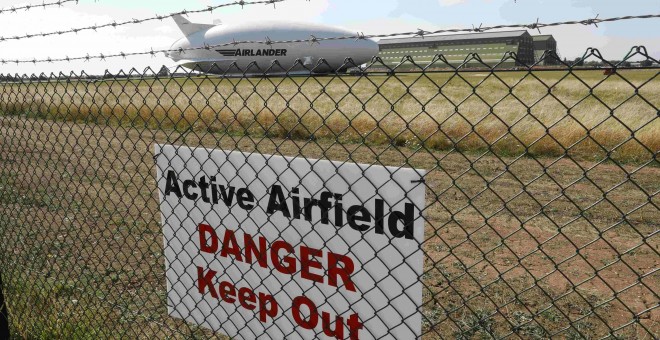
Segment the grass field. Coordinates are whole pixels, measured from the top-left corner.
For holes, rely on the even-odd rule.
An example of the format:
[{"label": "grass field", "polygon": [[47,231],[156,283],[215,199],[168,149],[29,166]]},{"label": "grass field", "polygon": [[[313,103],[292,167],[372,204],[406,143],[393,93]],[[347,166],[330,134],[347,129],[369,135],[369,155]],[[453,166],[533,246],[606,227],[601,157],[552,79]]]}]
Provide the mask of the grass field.
[{"label": "grass field", "polygon": [[364,142],[374,145],[422,146],[434,150],[482,151],[488,149],[500,155],[558,156],[568,151],[574,157],[597,160],[611,151],[610,158],[621,161],[643,163],[653,160],[653,153],[660,149],[660,121],[656,115],[660,103],[660,79],[658,70],[624,70],[614,75],[604,76],[601,70],[592,71],[482,72],[398,74],[394,76],[289,78],[219,78],[111,80],[96,82],[47,82],[5,85],[0,95],[0,110],[10,113],[26,113],[60,119],[100,122],[133,126],[186,129],[191,126],[197,131],[222,132],[244,135],[302,139],[330,139],[345,142]]},{"label": "grass field", "polygon": [[[21,338],[175,337],[190,338],[209,336],[207,332],[167,317],[162,237],[152,152],[154,143],[176,142],[180,144],[276,154],[428,169],[424,276],[424,338],[489,338],[509,335],[513,338],[538,339],[554,334],[569,339],[593,338],[650,339],[660,332],[658,294],[660,290],[658,226],[660,222],[660,169],[657,164],[659,118],[652,106],[660,106],[658,73],[631,71],[624,76],[639,88],[636,99],[624,101],[636,91],[621,78],[610,77],[592,92],[616,110],[612,113],[593,97],[580,101],[589,90],[576,79],[562,80],[551,91],[532,79],[520,82],[511,93],[488,74],[460,74],[466,80],[435,73],[416,81],[419,75],[327,78],[162,80],[59,83],[0,84],[0,214],[0,248],[13,250],[0,256],[13,331]],[[580,142],[564,158],[553,157],[563,153],[559,143],[573,143],[588,130],[590,138],[606,146],[612,158],[626,163],[599,162],[606,156],[590,142]],[[604,77],[598,73],[577,74],[592,86]],[[496,74],[505,82],[514,83],[523,73]],[[544,82],[558,82],[561,72],[543,73]],[[625,143],[621,148],[610,150],[632,134],[643,144]],[[458,101],[472,93],[468,84],[482,82],[475,94],[460,105]],[[438,92],[431,83],[443,84],[443,99],[430,99]],[[539,122],[556,124],[546,135]],[[530,112],[510,96],[515,95],[531,107]],[[528,145],[530,157],[519,157]],[[548,91],[565,103],[546,96]],[[508,135],[495,143],[498,133]],[[574,118],[566,119],[568,108]]]}]

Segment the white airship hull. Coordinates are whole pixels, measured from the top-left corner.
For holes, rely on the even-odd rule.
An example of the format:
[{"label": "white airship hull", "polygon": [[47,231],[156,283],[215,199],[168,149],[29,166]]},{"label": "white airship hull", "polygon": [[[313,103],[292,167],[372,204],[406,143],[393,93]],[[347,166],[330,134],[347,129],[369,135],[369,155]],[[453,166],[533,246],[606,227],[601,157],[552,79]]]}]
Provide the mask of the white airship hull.
[{"label": "white airship hull", "polygon": [[[275,41],[308,40],[313,37],[322,38],[356,35],[354,33],[341,29],[320,25],[283,22],[267,22],[246,24],[228,27],[201,25],[202,30],[195,32],[189,32],[195,27],[187,27],[176,21],[184,32],[188,31],[189,35],[175,42],[171,49],[179,51],[169,53],[169,57],[182,66],[198,71],[219,74],[236,74],[317,73],[339,72],[351,67],[369,62],[379,52],[377,43],[369,39],[359,39],[327,40],[314,43],[307,42],[265,44],[261,43],[233,43],[243,41]],[[190,48],[203,48],[196,50],[185,50]],[[215,46],[206,49],[205,46]]]}]

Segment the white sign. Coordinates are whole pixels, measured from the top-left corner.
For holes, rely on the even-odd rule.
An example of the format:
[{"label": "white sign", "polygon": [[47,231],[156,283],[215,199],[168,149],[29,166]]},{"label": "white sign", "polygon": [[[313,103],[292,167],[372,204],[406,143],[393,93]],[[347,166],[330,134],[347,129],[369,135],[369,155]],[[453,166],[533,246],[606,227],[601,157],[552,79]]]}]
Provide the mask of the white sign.
[{"label": "white sign", "polygon": [[420,213],[425,205],[425,186],[420,181],[426,171],[411,169],[285,157],[163,145],[156,145],[157,175],[164,234],[169,315],[237,338],[308,339],[370,339],[374,338],[411,339],[421,336],[421,319],[423,254],[422,250],[424,221]]}]

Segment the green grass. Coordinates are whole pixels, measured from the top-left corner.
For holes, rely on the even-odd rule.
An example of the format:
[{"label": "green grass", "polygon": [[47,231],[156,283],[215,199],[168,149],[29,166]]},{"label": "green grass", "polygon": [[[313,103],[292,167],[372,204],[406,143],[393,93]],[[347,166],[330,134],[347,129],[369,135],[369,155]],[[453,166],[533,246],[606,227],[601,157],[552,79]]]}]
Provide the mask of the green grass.
[{"label": "green grass", "polygon": [[75,283],[58,281],[53,279],[19,277],[3,283],[8,302],[8,310],[10,317],[10,327],[13,337],[27,339],[96,339],[113,334],[111,330],[102,326],[101,310],[89,305],[81,307],[77,292],[78,288]]}]

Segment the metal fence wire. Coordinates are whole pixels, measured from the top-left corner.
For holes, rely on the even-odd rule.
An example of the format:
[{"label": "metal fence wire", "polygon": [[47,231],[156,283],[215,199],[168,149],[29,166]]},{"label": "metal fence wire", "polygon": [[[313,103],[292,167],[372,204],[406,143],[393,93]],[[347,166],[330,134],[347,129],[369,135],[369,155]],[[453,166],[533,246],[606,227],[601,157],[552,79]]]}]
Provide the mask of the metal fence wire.
[{"label": "metal fence wire", "polygon": [[[513,69],[487,65],[474,53],[460,68],[440,55],[424,68],[408,57],[395,66],[377,58],[365,68],[350,67],[348,74],[292,75],[275,63],[215,76],[196,71],[132,70],[98,76],[84,74],[0,75],[0,272],[12,336],[19,338],[179,338],[220,337],[230,329],[236,338],[403,338],[421,324],[420,338],[654,338],[660,334],[659,276],[660,176],[660,67],[644,48],[636,47],[622,61],[612,65],[591,48],[579,63],[543,68],[521,65]],[[351,227],[328,224],[328,216],[308,218],[307,211],[323,212],[323,190],[349,196],[358,183],[384,197],[400,191],[404,200],[413,189],[425,191],[425,199],[412,216],[401,210],[399,217],[412,219],[398,236],[422,254],[419,272],[410,260],[394,261],[379,248],[371,248],[371,257],[353,262],[355,279],[335,275],[334,286],[326,281],[301,284],[300,277],[333,277],[331,255],[348,271],[345,256],[367,249],[374,224],[357,233]],[[263,187],[267,179],[297,178],[303,188],[320,187],[318,192],[282,190],[284,200],[300,195],[298,215],[270,209],[272,219],[288,223],[275,233],[270,220],[259,226],[255,216],[264,214],[264,205],[247,214],[236,205],[269,200],[269,196],[235,192],[233,201],[228,183],[241,176],[247,188]],[[269,235],[267,248],[280,244],[280,257],[240,259],[246,229],[231,225],[237,239],[223,240],[212,255],[190,254],[181,244],[190,242],[207,249],[200,236],[222,226],[209,224],[218,219],[251,226],[254,243],[262,241],[256,235]],[[206,166],[220,170],[214,179],[222,192],[213,193],[217,205],[210,210],[202,208],[209,197],[190,198],[160,180],[178,166],[179,175],[200,185]],[[303,312],[283,305],[276,313],[253,300],[267,295],[308,297],[318,311],[306,304]],[[211,164],[216,150],[244,152],[246,163]],[[287,161],[282,170],[246,159],[261,154]],[[207,154],[203,164],[175,164],[175,159],[186,160],[188,148]],[[341,207],[334,195],[333,209],[365,222],[369,214]],[[193,263],[223,257],[223,265],[197,272]],[[336,169],[358,163],[363,172],[356,181]],[[420,169],[416,183],[399,184],[399,172]],[[350,293],[370,303],[360,310],[359,321],[349,319],[358,304]],[[284,257],[294,268],[286,274],[271,265]],[[412,225],[423,225],[421,239],[405,232]],[[421,285],[421,298],[406,295],[415,288],[403,281]],[[219,286],[223,274],[234,275],[233,285]],[[379,277],[365,276],[367,266],[380,267]],[[334,255],[320,249],[332,243],[341,245]],[[174,311],[191,315],[188,322],[168,315]],[[183,275],[166,275],[166,267],[184,269]],[[415,304],[413,311],[392,307],[401,302]],[[179,237],[185,223],[200,228]],[[172,144],[175,148],[154,152],[155,146]],[[502,63],[516,61],[516,54],[506,54]],[[629,68],[624,65],[640,62],[648,67]],[[608,69],[589,67],[593,62],[604,63]],[[378,177],[367,174],[371,171],[387,171]],[[219,325],[223,331],[208,329],[209,324]],[[329,314],[341,321],[329,325]],[[377,196],[358,202],[366,206]],[[193,284],[171,293],[185,282]],[[166,225],[176,234],[167,236]]]}]

